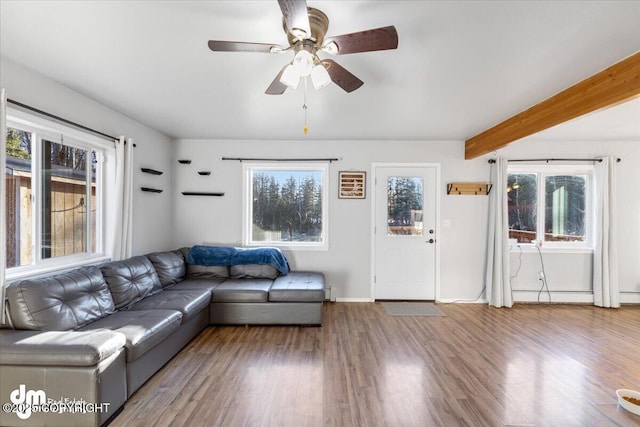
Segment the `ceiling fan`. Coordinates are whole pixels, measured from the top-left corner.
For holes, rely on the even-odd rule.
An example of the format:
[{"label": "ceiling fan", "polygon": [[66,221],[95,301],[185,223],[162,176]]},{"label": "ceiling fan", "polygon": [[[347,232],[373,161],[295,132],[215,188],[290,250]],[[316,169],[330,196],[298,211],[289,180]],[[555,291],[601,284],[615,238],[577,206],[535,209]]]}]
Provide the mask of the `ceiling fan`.
[{"label": "ceiling fan", "polygon": [[305,0],[278,0],[283,16],[283,28],[287,36],[289,44],[286,48],[276,44],[248,42],[209,40],[208,45],[212,51],[240,52],[279,53],[290,51],[295,53],[293,60],[284,66],[264,93],[274,95],[283,94],[288,87],[296,88],[302,78],[310,77],[316,90],[333,82],[347,92],[352,92],[363,85],[363,81],[331,59],[320,59],[317,54],[321,51],[334,55],[338,55],[383,50],[396,49],[398,45],[398,35],[394,26],[389,26],[325,38],[329,23],[328,17],[320,10],[308,7]]}]

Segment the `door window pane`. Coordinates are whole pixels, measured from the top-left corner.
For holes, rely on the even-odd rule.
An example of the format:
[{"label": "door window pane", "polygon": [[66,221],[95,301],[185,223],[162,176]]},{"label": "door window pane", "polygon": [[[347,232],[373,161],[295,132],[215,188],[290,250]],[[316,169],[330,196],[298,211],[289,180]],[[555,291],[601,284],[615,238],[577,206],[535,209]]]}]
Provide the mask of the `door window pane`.
[{"label": "door window pane", "polygon": [[[88,209],[93,205],[92,200],[87,202],[87,194],[94,200],[95,196],[95,186],[89,184],[87,179],[88,167],[92,169],[93,164],[90,151],[61,144],[43,139],[42,172],[42,190],[41,194],[42,212],[42,221],[41,238],[42,250],[41,257],[45,259],[87,252],[87,244],[89,240],[87,236],[89,215]],[[95,236],[95,221],[92,221],[92,228],[91,233]]]},{"label": "door window pane", "polygon": [[509,234],[509,239],[516,239],[520,243],[529,243],[533,240],[536,240],[537,224],[537,175],[525,173],[509,173],[507,183]]},{"label": "door window pane", "polygon": [[32,214],[31,191],[31,168],[32,134],[28,132],[12,128],[7,128],[6,149],[6,165],[5,169],[6,191],[5,197],[6,207],[6,268],[32,264],[31,244],[32,238],[31,234]]},{"label": "door window pane", "polygon": [[586,175],[548,175],[545,179],[545,241],[584,241],[586,237],[585,222],[586,200]]},{"label": "door window pane", "polygon": [[424,189],[422,177],[389,177],[387,183],[387,235],[391,236],[404,235],[423,235],[423,207]]}]

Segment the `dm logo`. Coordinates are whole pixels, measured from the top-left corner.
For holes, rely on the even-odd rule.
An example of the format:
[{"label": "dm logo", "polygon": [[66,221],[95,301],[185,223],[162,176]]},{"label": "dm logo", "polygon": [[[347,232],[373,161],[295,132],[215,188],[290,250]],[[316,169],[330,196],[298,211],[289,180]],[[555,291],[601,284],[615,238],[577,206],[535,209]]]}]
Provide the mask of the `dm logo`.
[{"label": "dm logo", "polygon": [[26,386],[24,384],[20,384],[19,388],[12,391],[10,397],[11,402],[16,405],[16,415],[21,419],[28,419],[32,414],[32,408],[36,407],[36,406],[45,404],[47,401],[46,393],[42,390],[26,390]]}]

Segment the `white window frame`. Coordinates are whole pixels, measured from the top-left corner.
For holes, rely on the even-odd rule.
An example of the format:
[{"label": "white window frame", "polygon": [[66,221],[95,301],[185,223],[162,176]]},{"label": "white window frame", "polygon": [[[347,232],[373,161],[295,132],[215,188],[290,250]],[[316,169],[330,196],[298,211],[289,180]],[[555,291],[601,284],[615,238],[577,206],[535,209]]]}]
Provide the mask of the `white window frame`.
[{"label": "white window frame", "polygon": [[[31,244],[32,264],[6,268],[5,280],[12,280],[37,276],[47,273],[66,270],[82,265],[91,264],[108,260],[105,254],[104,242],[105,230],[105,201],[106,185],[104,164],[107,150],[114,150],[114,143],[77,129],[48,119],[19,110],[8,108],[7,113],[7,128],[15,128],[32,133],[31,179],[32,193],[31,201],[32,207],[32,239]],[[87,209],[95,209],[96,225],[95,252],[91,252],[93,243],[90,231],[91,221],[87,220],[87,252],[44,259],[42,257],[42,238],[41,233],[42,227],[41,174],[42,166],[41,152],[43,139],[73,147],[96,152],[96,187],[95,206],[93,206],[89,192],[85,198]],[[90,172],[86,177],[90,184]],[[3,200],[3,209],[7,208]]]},{"label": "white window frame", "polygon": [[[328,218],[329,208],[329,163],[303,162],[288,162],[285,164],[281,162],[267,162],[251,163],[243,162],[243,201],[242,205],[243,225],[243,231],[242,242],[243,246],[252,247],[272,246],[285,250],[328,250],[329,246],[328,231],[329,233],[329,222]],[[319,242],[298,242],[264,241],[260,242],[251,240],[252,232],[253,202],[253,183],[252,176],[255,171],[322,171],[322,240]]]},{"label": "white window frame", "polygon": [[[519,164],[515,165],[509,164],[507,170],[507,174],[522,173],[531,174],[535,174],[537,178],[537,196],[536,241],[542,241],[541,248],[545,249],[558,250],[592,251],[594,247],[594,226],[595,220],[594,197],[594,166],[590,164],[562,165]],[[545,198],[546,177],[555,175],[586,175],[585,202],[585,241],[544,241],[546,197]]]}]

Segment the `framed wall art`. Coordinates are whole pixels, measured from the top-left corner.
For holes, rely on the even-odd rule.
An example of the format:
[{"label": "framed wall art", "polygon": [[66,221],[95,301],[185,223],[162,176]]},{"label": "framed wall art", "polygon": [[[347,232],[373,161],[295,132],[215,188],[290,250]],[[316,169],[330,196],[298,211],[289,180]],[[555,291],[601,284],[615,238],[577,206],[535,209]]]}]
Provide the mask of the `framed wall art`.
[{"label": "framed wall art", "polygon": [[339,171],[339,198],[346,199],[366,199],[366,172],[358,171]]}]

